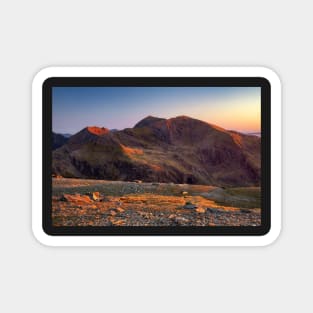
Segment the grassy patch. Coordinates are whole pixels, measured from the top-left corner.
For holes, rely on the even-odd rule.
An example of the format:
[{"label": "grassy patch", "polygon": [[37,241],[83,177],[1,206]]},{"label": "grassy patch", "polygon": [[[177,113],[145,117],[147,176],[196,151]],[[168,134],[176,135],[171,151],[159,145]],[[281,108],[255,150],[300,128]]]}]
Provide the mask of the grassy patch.
[{"label": "grassy patch", "polygon": [[[224,199],[216,201],[216,203],[221,205],[228,206],[233,206],[243,208],[261,208],[261,191],[260,187],[239,187],[237,188],[226,188],[225,191],[225,195],[226,195]],[[229,197],[226,196],[229,195]]]}]

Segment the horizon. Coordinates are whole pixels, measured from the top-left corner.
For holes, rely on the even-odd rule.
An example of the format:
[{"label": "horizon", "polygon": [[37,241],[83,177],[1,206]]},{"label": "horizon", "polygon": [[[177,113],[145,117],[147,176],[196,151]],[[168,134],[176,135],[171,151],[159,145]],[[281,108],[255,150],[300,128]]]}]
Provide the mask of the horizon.
[{"label": "horizon", "polygon": [[52,112],[53,132],[60,134],[74,134],[89,126],[104,127],[110,129],[122,130],[126,128],[132,128],[137,123],[148,116],[153,116],[168,119],[183,115],[222,127],[227,130],[232,130],[244,133],[260,133],[261,111],[261,87],[256,87],[53,87],[52,94]]},{"label": "horizon", "polygon": [[[89,128],[104,128],[109,130],[110,131],[122,131],[128,128],[119,129],[115,128],[110,129],[104,126],[92,125],[86,125],[86,126],[74,133],[62,133],[52,130],[53,133],[58,134],[65,136],[72,136],[76,134],[84,129]],[[147,115],[149,116],[146,116],[140,120],[132,127],[131,128],[135,127],[135,125],[145,119],[150,117],[154,118],[158,118],[167,120],[181,117],[185,117],[189,118],[194,119],[188,116],[184,115],[177,116],[168,118],[164,118],[157,116]],[[241,133],[248,134],[261,134],[261,131],[255,131],[249,132],[243,132]],[[202,122],[208,123],[208,124],[220,127],[221,126],[211,123],[198,119],[196,119]],[[230,129],[226,129],[224,130],[231,131],[236,131],[238,130]]]}]

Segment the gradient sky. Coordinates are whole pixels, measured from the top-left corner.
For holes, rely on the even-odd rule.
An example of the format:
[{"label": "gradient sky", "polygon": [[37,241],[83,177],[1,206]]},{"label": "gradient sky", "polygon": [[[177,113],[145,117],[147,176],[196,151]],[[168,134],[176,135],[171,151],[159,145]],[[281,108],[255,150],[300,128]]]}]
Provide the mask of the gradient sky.
[{"label": "gradient sky", "polygon": [[211,123],[230,130],[236,130],[242,132],[259,132],[261,119],[261,87],[255,87],[53,87],[52,95],[53,111],[53,131],[57,133],[68,133],[73,134],[88,126],[97,126],[112,129],[121,129],[132,127],[139,121],[149,115],[165,118],[175,117],[181,115],[185,115]]}]

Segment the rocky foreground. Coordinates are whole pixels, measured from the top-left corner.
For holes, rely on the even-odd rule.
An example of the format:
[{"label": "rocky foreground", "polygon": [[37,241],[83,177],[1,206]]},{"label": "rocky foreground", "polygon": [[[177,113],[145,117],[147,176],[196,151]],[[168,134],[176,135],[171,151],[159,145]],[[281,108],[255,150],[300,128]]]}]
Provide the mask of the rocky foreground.
[{"label": "rocky foreground", "polygon": [[244,188],[230,191],[211,186],[178,184],[170,184],[131,182],[117,182],[77,179],[53,178],[52,217],[54,226],[259,226],[261,222],[261,211],[255,198],[256,190]]}]

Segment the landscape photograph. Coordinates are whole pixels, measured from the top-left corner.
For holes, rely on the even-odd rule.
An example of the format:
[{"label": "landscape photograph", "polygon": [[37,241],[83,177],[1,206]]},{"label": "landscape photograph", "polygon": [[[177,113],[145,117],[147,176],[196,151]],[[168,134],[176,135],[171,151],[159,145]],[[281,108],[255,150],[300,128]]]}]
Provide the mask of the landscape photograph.
[{"label": "landscape photograph", "polygon": [[261,91],[260,87],[53,87],[52,97],[52,226],[92,226],[96,227],[147,226],[192,226],[207,227],[230,226],[261,226]]}]

